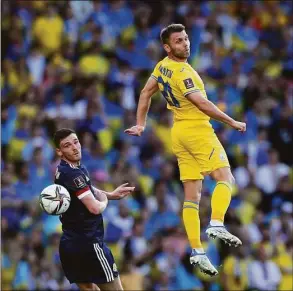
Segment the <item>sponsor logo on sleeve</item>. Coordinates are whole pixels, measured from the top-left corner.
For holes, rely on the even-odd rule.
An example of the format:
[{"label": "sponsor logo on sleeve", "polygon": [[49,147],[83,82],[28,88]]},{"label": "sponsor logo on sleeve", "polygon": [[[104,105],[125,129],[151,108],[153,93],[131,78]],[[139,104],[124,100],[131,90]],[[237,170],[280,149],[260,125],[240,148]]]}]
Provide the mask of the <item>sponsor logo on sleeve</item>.
[{"label": "sponsor logo on sleeve", "polygon": [[77,188],[83,188],[85,185],[86,187],[86,183],[83,177],[81,176],[76,177],[74,180],[73,180]]},{"label": "sponsor logo on sleeve", "polygon": [[194,87],[194,84],[191,78],[190,78],[183,80],[186,90],[187,89],[189,89]]}]

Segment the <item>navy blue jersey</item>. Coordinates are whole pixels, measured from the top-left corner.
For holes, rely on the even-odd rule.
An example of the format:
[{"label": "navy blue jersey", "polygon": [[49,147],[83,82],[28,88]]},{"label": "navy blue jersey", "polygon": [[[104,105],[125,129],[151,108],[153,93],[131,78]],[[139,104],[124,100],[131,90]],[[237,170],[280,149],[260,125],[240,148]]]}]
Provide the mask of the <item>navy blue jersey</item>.
[{"label": "navy blue jersey", "polygon": [[101,214],[97,215],[92,214],[81,201],[83,197],[94,192],[87,169],[83,165],[77,166],[70,164],[63,160],[62,160],[57,168],[55,176],[55,183],[63,186],[69,191],[71,198],[70,208],[63,214],[59,216],[62,223],[63,239],[71,239],[86,240],[92,242],[102,241],[104,236],[103,218]]}]

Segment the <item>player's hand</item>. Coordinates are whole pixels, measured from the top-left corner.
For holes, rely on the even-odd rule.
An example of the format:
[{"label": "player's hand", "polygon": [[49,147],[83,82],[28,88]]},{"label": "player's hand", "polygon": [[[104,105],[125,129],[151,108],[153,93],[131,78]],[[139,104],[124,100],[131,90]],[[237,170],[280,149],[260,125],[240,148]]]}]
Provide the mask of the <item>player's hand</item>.
[{"label": "player's hand", "polygon": [[233,128],[241,132],[245,132],[246,130],[246,123],[242,122],[235,121],[231,124],[232,128]]},{"label": "player's hand", "polygon": [[132,126],[131,128],[125,130],[124,132],[130,135],[137,136],[141,136],[141,135],[143,132],[145,128],[144,127],[139,125],[134,125],[136,126]]},{"label": "player's hand", "polygon": [[119,200],[130,194],[134,191],[135,187],[128,187],[126,186],[130,183],[125,183],[116,188],[111,194],[109,198],[111,200]]}]

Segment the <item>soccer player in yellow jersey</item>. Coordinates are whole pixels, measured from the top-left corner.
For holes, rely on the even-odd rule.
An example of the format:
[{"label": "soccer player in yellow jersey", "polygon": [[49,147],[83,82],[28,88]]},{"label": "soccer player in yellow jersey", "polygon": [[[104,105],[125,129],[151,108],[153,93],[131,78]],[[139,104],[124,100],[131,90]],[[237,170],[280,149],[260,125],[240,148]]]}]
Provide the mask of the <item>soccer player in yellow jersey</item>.
[{"label": "soccer player in yellow jersey", "polygon": [[209,237],[222,239],[226,243],[235,246],[241,245],[241,241],[235,236],[228,232],[224,226],[224,217],[230,203],[232,185],[234,181],[227,156],[209,121],[211,118],[227,124],[233,128],[242,132],[246,131],[246,124],[236,121],[221,111],[211,102],[207,98],[203,82],[198,74],[187,62],[190,52],[190,42],[184,26],[180,24],[172,24],[161,31],[161,41],[168,56],[157,64],[151,76],[148,80],[140,95],[137,113],[137,125],[125,130],[128,135],[140,136],[145,128],[147,115],[151,102],[151,96],[159,90],[167,102],[167,107],[174,112],[174,122],[171,132],[173,150],[177,158],[180,171],[180,179],[183,183],[185,196],[183,208],[183,220],[192,251],[190,260],[191,264],[199,266],[200,270],[212,276],[218,273],[207,257],[201,245],[200,234],[199,204],[204,176],[209,175],[218,182],[212,195],[211,204],[212,211],[211,220],[206,232]]}]

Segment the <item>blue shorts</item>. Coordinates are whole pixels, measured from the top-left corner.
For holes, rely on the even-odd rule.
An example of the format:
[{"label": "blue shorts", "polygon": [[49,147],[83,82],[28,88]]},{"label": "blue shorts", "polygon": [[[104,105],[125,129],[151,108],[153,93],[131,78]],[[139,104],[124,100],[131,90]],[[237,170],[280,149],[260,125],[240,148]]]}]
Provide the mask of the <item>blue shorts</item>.
[{"label": "blue shorts", "polygon": [[62,240],[61,238],[59,249],[61,264],[66,277],[72,283],[92,283],[101,284],[113,281],[118,275],[118,273],[114,258],[110,250],[105,243],[101,242],[92,243],[69,240]]}]

